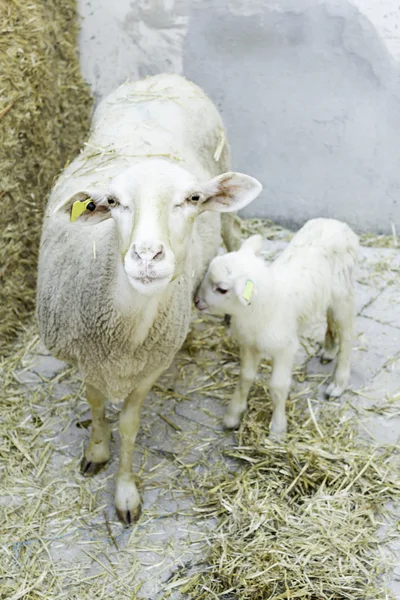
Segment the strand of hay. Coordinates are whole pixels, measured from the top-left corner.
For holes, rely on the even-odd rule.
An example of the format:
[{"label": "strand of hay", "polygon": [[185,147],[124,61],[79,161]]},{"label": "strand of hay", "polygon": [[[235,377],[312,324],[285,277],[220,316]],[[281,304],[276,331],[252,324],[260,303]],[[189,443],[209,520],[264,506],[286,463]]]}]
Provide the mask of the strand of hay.
[{"label": "strand of hay", "polygon": [[80,74],[76,48],[77,28],[76,0],[8,0],[0,3],[0,17],[2,28],[0,39],[0,206],[1,213],[0,260],[0,305],[3,313],[0,322],[0,355],[5,352],[5,344],[21,329],[21,325],[34,308],[37,256],[43,211],[53,180],[60,170],[79,150],[81,143],[87,132],[91,105],[88,89]]}]

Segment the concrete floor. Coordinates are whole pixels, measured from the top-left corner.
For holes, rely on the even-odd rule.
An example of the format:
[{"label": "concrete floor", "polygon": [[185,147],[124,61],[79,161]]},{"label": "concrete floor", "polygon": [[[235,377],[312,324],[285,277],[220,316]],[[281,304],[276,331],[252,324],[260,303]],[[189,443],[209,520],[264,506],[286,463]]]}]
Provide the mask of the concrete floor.
[{"label": "concrete floor", "polygon": [[[44,424],[44,440],[51,454],[43,468],[45,482],[21,481],[19,497],[34,498],[40,492],[41,501],[51,503],[52,510],[41,529],[60,588],[56,598],[141,598],[151,600],[180,597],[170,578],[179,570],[189,574],[191,565],[201,562],[206,550],[207,531],[215,525],[194,511],[191,490],[191,468],[206,475],[208,462],[220,460],[224,449],[234,441],[234,435],[222,431],[221,419],[226,401],[211,389],[208,394],[195,389],[207,385],[207,374],[199,372],[183,348],[173,368],[162,377],[145,404],[134,460],[140,478],[144,512],[139,522],[131,529],[124,529],[117,521],[113,507],[113,477],[116,469],[118,450],[117,425],[118,412],[111,407],[108,414],[113,427],[112,460],[106,470],[93,479],[83,479],[79,473],[79,463],[90,433],[85,427],[90,415],[82,394],[82,383],[73,370],[49,356],[38,343],[17,374]],[[361,427],[382,442],[399,444],[400,430],[400,251],[363,247],[357,285],[357,334],[354,345],[351,387],[360,393],[350,399],[360,410],[376,405],[385,406],[387,397],[398,397],[390,411],[383,409],[379,415],[362,410],[359,417]],[[34,531],[27,541],[19,540],[12,549],[18,558],[24,560],[25,544],[36,542]],[[307,374],[333,368],[312,358],[307,367]],[[266,256],[271,256],[285,246],[284,241],[266,242]],[[397,568],[391,585],[396,598],[400,599],[400,568]],[[57,486],[49,489],[49,498],[43,492],[57,480]],[[306,357],[299,354],[299,363]],[[397,550],[400,564],[400,543]],[[137,596],[131,594],[137,587]]]}]

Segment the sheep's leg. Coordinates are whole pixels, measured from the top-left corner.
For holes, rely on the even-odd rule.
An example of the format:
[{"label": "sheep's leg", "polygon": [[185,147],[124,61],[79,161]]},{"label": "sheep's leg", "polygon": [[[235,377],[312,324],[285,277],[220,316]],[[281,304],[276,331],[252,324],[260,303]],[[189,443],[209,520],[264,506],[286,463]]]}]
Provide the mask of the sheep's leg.
[{"label": "sheep's leg", "polygon": [[333,313],[332,309],[328,308],[326,317],[327,319],[327,326],[324,343],[323,350],[321,356],[321,362],[326,363],[332,361],[336,357],[338,350],[337,335]]},{"label": "sheep's leg", "polygon": [[237,250],[240,248],[241,234],[241,220],[236,214],[232,213],[221,213],[221,233],[224,244],[229,253]]},{"label": "sheep's leg", "polygon": [[278,354],[274,355],[273,360],[272,372],[269,384],[269,388],[273,406],[273,411],[270,426],[270,438],[276,440],[280,441],[285,439],[287,427],[286,408],[286,402],[291,382],[293,364],[295,352],[289,349],[286,349]]},{"label": "sheep's leg", "polygon": [[99,472],[109,460],[110,454],[109,446],[110,440],[110,428],[105,418],[105,404],[106,400],[104,395],[95,388],[87,384],[86,387],[86,394],[87,400],[91,407],[92,419],[92,428],[90,440],[81,463],[81,473],[86,476],[90,476]]},{"label": "sheep's leg", "polygon": [[337,328],[339,340],[339,349],[336,367],[331,382],[327,388],[326,393],[326,397],[338,397],[347,389],[350,373],[350,363],[352,347],[354,323],[354,299],[352,297],[344,302],[342,298],[336,304],[333,311],[335,322]]},{"label": "sheep's leg", "polygon": [[119,428],[121,444],[119,468],[116,477],[115,504],[118,517],[124,524],[129,525],[139,517],[141,509],[140,505],[141,500],[135,483],[132,466],[132,458],[135,440],[139,429],[141,407],[151,387],[158,377],[160,372],[150,380],[148,380],[139,388],[138,388],[127,397],[122,408],[119,421]]},{"label": "sheep's leg", "polygon": [[261,356],[256,350],[243,346],[240,350],[241,359],[239,380],[232,399],[229,404],[224,417],[224,426],[229,429],[235,428],[239,426],[241,418],[247,407],[247,399],[250,388],[256,375]]}]

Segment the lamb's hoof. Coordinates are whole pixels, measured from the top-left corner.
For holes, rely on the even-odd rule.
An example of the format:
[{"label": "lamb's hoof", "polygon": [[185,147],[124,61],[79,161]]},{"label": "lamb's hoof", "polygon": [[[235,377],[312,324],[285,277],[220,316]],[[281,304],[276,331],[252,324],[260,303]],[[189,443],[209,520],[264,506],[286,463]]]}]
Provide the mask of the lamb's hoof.
[{"label": "lamb's hoof", "polygon": [[94,462],[89,460],[84,456],[81,462],[80,467],[81,474],[86,477],[90,477],[95,475],[105,468],[109,461],[99,462]]},{"label": "lamb's hoof", "polygon": [[270,432],[268,439],[273,443],[282,444],[285,442],[286,438],[286,432],[284,431],[282,432]]},{"label": "lamb's hoof", "polygon": [[345,390],[345,387],[341,386],[338,384],[334,382],[333,382],[328,385],[328,386],[325,392],[325,396],[327,399],[332,398],[337,398],[341,396]]},{"label": "lamb's hoof", "polygon": [[334,357],[328,357],[324,355],[321,355],[320,357],[320,361],[322,365],[328,364],[334,360]]},{"label": "lamb's hoof", "polygon": [[226,430],[231,430],[238,429],[240,425],[241,421],[241,416],[225,414],[223,421],[223,428]]},{"label": "lamb's hoof", "polygon": [[338,352],[338,348],[336,347],[330,350],[324,349],[323,350],[320,356],[320,362],[323,364],[327,364],[333,361],[336,357]]},{"label": "lamb's hoof", "polygon": [[123,524],[127,527],[128,527],[132,524],[138,520],[141,514],[141,505],[138,506],[138,507],[133,510],[121,510],[117,508],[116,510],[118,518],[122,524]]}]

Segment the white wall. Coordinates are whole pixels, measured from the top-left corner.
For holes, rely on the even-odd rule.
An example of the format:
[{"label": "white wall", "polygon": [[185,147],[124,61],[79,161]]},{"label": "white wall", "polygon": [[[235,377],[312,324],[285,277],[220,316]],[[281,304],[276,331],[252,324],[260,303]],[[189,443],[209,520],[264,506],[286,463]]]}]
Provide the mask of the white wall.
[{"label": "white wall", "polygon": [[218,105],[226,123],[233,156],[233,168],[247,172],[259,178],[265,186],[264,194],[245,211],[245,215],[266,216],[285,224],[297,226],[313,216],[330,216],[346,220],[357,229],[390,232],[392,222],[400,232],[400,70],[400,1],[389,0],[79,0],[82,23],[80,46],[82,71],[97,96],[101,97],[128,78],[137,78],[163,71],[181,72],[201,85]]}]

